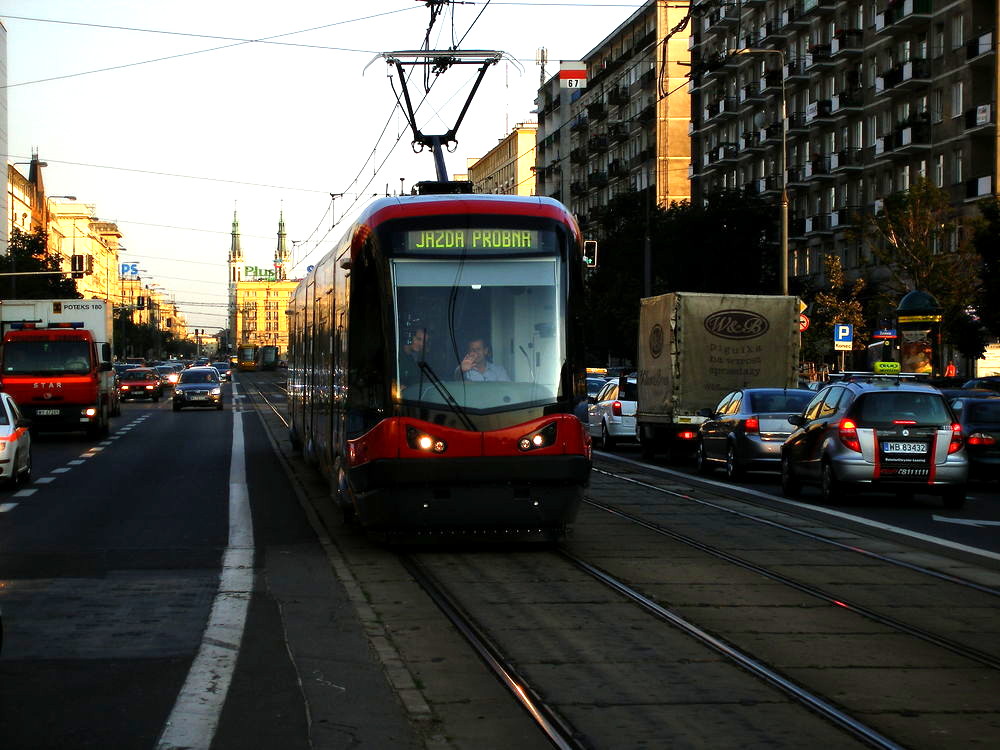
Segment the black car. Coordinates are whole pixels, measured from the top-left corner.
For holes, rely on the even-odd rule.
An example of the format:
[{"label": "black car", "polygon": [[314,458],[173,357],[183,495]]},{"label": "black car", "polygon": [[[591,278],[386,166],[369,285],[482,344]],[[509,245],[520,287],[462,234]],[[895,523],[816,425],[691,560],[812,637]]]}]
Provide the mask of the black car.
[{"label": "black car", "polygon": [[181,372],[174,390],[172,407],[175,412],[187,407],[213,407],[219,410],[223,409],[221,378],[219,372],[213,367],[192,367]]},{"label": "black car", "polygon": [[970,476],[978,479],[993,480],[1000,479],[1000,398],[972,398],[966,399],[954,398],[950,404],[961,426],[966,443],[966,452],[970,469]]},{"label": "black car", "polygon": [[161,378],[158,372],[152,368],[139,367],[127,370],[119,374],[119,392],[121,400],[141,398],[148,398],[155,402],[161,400],[163,388]]},{"label": "black car", "polygon": [[983,376],[985,377],[976,378],[963,383],[962,389],[988,389],[996,392],[1000,392],[1000,376]]}]

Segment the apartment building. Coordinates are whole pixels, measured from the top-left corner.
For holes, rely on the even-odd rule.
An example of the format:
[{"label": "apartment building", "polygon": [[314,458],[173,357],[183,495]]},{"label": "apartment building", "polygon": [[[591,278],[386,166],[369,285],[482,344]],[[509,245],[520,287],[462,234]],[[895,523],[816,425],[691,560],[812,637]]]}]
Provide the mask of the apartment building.
[{"label": "apartment building", "polygon": [[535,194],[535,160],[537,123],[525,122],[516,125],[494,148],[478,159],[469,159],[467,163],[467,177],[473,184],[473,192],[481,193],[529,196]]},{"label": "apartment building", "polygon": [[691,37],[691,173],[693,198],[698,201],[716,190],[741,188],[778,202],[783,184],[782,155],[787,158],[787,185],[790,197],[789,266],[793,276],[820,275],[822,254],[838,252],[848,270],[858,271],[870,259],[846,231],[866,212],[878,212],[886,195],[905,189],[920,175],[948,191],[953,204],[972,212],[974,201],[996,193],[998,168],[997,124],[997,0],[801,0],[794,2],[771,0],[693,0]]},{"label": "apartment building", "polygon": [[638,191],[641,199],[652,200],[662,206],[690,197],[687,168],[690,160],[688,74],[686,6],[649,0],[581,59],[587,70],[587,88],[562,88],[558,74],[543,84],[536,100],[538,119],[536,170],[537,194],[555,197],[570,207],[589,236],[596,236],[596,228],[611,198],[623,192]]}]

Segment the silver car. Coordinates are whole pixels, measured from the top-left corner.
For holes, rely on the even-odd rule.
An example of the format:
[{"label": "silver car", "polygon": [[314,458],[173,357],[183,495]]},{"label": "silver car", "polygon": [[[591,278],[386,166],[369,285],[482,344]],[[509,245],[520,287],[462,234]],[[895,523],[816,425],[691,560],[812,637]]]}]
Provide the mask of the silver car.
[{"label": "silver car", "polygon": [[946,507],[959,508],[964,504],[969,467],[962,432],[942,394],[933,387],[898,377],[863,376],[829,385],[817,394],[801,414],[788,418],[796,428],[783,444],[781,451],[782,490],[786,496],[797,496],[803,482],[818,483],[824,502],[834,502],[851,491],[886,491],[904,494],[930,493],[942,496]]},{"label": "silver car", "polygon": [[732,480],[738,479],[746,470],[779,470],[781,446],[793,429],[788,420],[789,415],[801,413],[816,393],[807,389],[783,388],[745,388],[727,394],[714,409],[701,413],[707,420],[700,425],[695,464],[700,472],[706,473],[718,467],[724,467],[727,477]]},{"label": "silver car", "polygon": [[599,440],[600,447],[609,450],[613,450],[617,442],[623,440],[633,442],[637,441],[635,416],[637,404],[637,380],[633,377],[627,378],[623,384],[617,379],[610,380],[604,385],[595,398],[595,402],[588,406],[588,431],[592,438]]}]

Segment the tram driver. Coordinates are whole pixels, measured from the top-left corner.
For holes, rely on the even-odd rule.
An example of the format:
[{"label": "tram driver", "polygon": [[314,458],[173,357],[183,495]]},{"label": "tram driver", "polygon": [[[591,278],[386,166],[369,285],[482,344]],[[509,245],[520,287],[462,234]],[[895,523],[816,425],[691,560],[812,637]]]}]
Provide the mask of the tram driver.
[{"label": "tram driver", "polygon": [[423,375],[420,366],[420,362],[425,361],[428,332],[426,328],[420,327],[412,332],[409,343],[403,345],[400,350],[399,361],[399,377],[400,387],[405,390],[408,386],[419,383]]},{"label": "tram driver", "polygon": [[494,381],[511,381],[504,367],[491,361],[492,352],[484,337],[478,337],[470,340],[468,344],[467,353],[454,373],[457,378],[475,382]]}]

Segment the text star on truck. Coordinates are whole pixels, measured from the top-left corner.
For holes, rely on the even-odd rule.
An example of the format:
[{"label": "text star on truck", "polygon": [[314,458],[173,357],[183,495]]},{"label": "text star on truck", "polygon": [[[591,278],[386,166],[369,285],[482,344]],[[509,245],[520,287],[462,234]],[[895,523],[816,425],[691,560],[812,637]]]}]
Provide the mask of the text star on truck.
[{"label": "text star on truck", "polygon": [[110,304],[103,300],[0,300],[0,324],[3,334],[0,356],[0,386],[13,397],[23,413],[32,420],[32,429],[59,431],[83,430],[95,438],[108,433],[110,417],[120,414],[120,404],[111,363],[113,329]]},{"label": "text star on truck", "polygon": [[636,430],[645,457],[649,458],[658,452],[689,452],[695,448],[699,424],[706,419],[698,411],[713,408],[726,393],[746,387],[797,387],[800,343],[798,323],[799,299],[793,296],[712,294],[677,292],[641,299],[639,322]]}]

